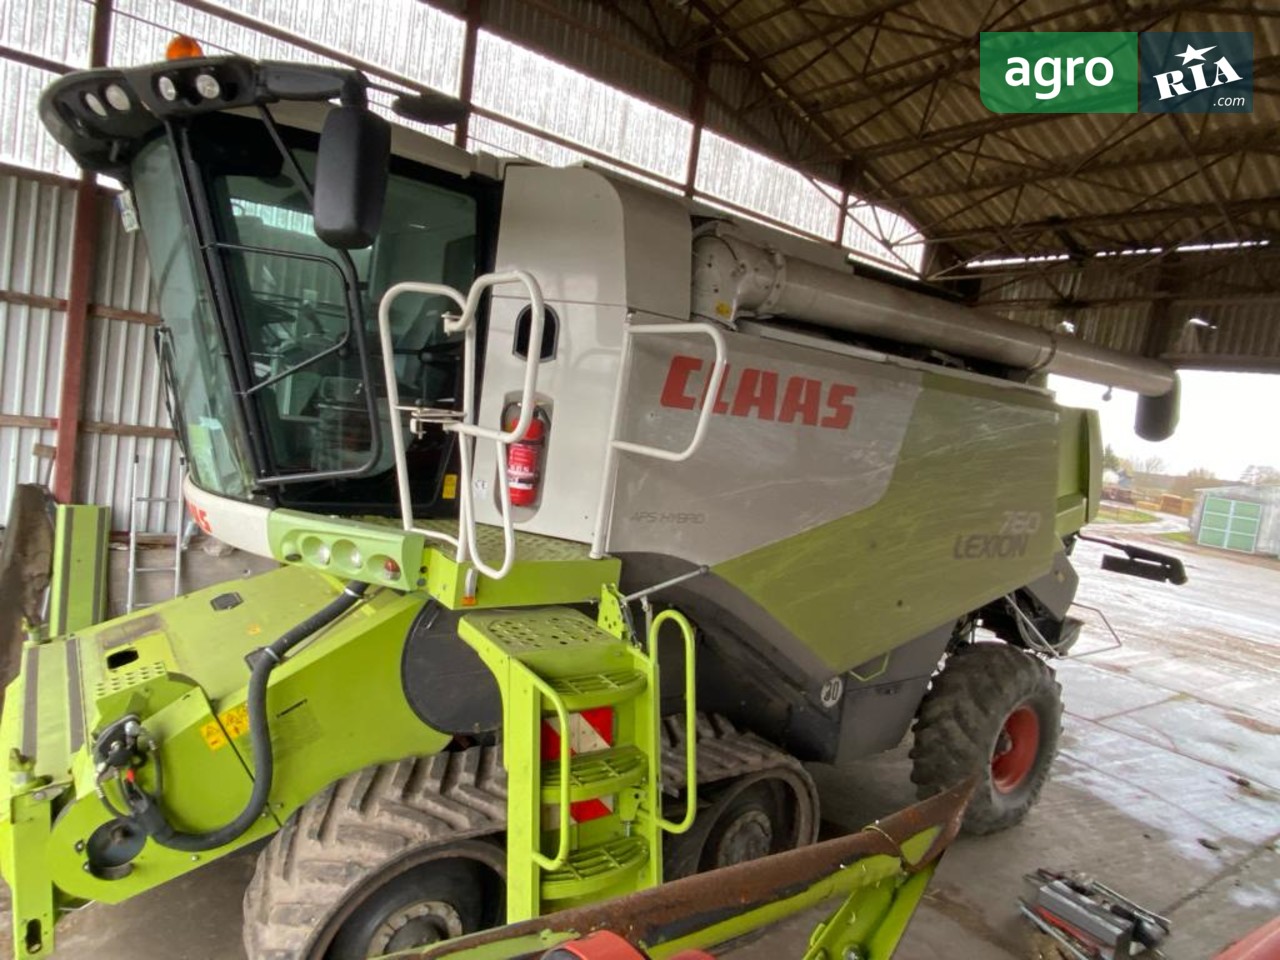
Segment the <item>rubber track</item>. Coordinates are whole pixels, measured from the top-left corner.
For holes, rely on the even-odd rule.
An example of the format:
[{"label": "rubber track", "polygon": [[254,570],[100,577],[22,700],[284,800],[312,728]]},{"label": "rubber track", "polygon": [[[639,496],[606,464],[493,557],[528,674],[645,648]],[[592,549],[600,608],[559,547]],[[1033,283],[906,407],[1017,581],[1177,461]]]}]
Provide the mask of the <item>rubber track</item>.
[{"label": "rubber track", "polygon": [[[334,905],[345,901],[369,874],[401,854],[427,845],[501,833],[506,827],[506,781],[499,747],[485,747],[400,761],[359,771],[325,788],[289,819],[260,855],[255,873],[244,897],[244,942],[249,960],[309,960],[310,940]],[[765,770],[788,767],[809,778],[798,760],[753,734],[739,731],[723,716],[698,715],[699,784],[710,784]],[[664,789],[675,796],[685,785],[684,716],[663,719],[662,732]]]},{"label": "rubber track", "polygon": [[[698,785],[710,784],[778,767],[786,767],[799,771],[806,779],[808,775],[798,760],[767,741],[751,733],[738,731],[726,717],[700,713],[697,718],[696,732],[698,745]],[[683,715],[670,715],[663,718],[661,731],[663,780],[664,793],[675,795],[686,785],[685,720]]]},{"label": "rubber track", "polygon": [[249,960],[309,960],[312,937],[336,904],[343,903],[370,873],[401,855],[423,846],[494,834],[505,829],[506,781],[498,747],[479,747],[460,752],[438,754],[367,768],[326,787],[291,817],[259,856],[256,872],[244,896],[244,942]]},{"label": "rubber track", "polygon": [[[976,770],[989,770],[993,739],[1009,709],[1038,693],[1052,692],[1056,707],[1046,772],[1056,749],[1061,713],[1061,691],[1051,668],[1037,657],[1001,643],[980,643],[965,647],[950,656],[942,672],[935,677],[917,713],[913,733],[911,777],[922,800],[962,780]],[[990,833],[1013,825],[1034,805],[1048,773],[1038,779],[1016,816],[998,808],[990,788],[980,785],[971,802],[964,826],[974,833]]]}]

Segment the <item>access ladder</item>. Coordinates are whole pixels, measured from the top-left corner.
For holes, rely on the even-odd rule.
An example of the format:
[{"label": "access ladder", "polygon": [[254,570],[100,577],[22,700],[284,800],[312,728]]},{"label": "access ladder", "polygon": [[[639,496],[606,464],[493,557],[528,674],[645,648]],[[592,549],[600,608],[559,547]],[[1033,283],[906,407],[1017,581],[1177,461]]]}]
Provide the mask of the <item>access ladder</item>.
[{"label": "access ladder", "polygon": [[[566,607],[478,612],[461,618],[459,632],[496,676],[503,695],[504,762],[508,773],[507,892],[508,922],[515,922],[590,900],[621,895],[662,882],[662,835],[688,831],[696,814],[694,636],[689,620],[675,610],[664,610],[650,621],[643,646],[633,643],[621,596],[606,587],[597,621]],[[684,640],[688,775],[685,818],[678,823],[662,817],[658,634],[667,622],[678,628]]]}]

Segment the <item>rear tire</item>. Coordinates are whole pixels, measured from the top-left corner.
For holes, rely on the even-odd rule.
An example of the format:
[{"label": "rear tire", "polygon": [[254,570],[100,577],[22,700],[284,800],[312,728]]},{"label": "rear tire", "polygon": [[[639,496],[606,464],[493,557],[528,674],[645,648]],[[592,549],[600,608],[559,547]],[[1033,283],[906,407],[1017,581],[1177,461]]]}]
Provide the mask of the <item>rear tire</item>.
[{"label": "rear tire", "polygon": [[[819,800],[815,783],[798,760],[751,733],[738,731],[725,717],[699,713],[696,732],[698,745],[698,814],[692,829],[684,834],[664,837],[664,879],[671,880],[817,842],[819,820]],[[664,717],[662,732],[664,784],[668,789],[666,817],[679,820],[686,809],[685,732],[683,716]]]},{"label": "rear tire", "polygon": [[477,748],[368,768],[327,787],[290,818],[259,856],[257,870],[244,896],[244,944],[249,960],[361,960],[494,926],[504,921],[505,854],[492,838],[505,828],[505,784],[497,748]]},{"label": "rear tire", "polygon": [[976,772],[980,779],[965,816],[964,829],[979,835],[1007,829],[1022,820],[1038,798],[1056,753],[1061,726],[1061,691],[1051,668],[1038,657],[1003,643],[976,643],[951,654],[941,672],[934,677],[917,713],[914,732],[912,779],[922,800],[958,783]]}]

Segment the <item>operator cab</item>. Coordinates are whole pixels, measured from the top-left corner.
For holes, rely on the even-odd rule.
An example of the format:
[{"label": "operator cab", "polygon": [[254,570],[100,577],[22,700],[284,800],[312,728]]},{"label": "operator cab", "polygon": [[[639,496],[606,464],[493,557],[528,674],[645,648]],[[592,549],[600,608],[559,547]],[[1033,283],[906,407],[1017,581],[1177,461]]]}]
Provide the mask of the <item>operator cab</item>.
[{"label": "operator cab", "polygon": [[[385,291],[401,280],[425,280],[465,290],[492,266],[499,188],[496,180],[389,156],[390,126],[367,107],[367,81],[354,70],[200,56],[125,70],[106,69],[74,74],[50,86],[40,104],[46,125],[84,168],[116,176],[126,187],[118,202],[126,221],[145,233],[163,322],[155,337],[173,414],[195,486],[217,496],[325,513],[391,514],[398,506],[389,409],[377,325],[377,306]],[[391,308],[393,360],[401,402],[450,411],[463,408],[462,335],[445,333],[442,316],[454,305],[442,296],[401,297]],[[456,516],[457,436],[436,431],[404,437],[415,516]],[[433,110],[437,123],[456,101],[405,98],[409,106]]]}]

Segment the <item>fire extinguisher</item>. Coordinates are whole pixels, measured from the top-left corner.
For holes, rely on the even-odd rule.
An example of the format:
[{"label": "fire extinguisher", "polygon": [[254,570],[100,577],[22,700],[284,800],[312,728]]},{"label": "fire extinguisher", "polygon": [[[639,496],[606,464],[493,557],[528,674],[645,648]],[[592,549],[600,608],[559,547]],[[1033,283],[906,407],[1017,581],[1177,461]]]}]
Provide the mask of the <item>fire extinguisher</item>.
[{"label": "fire extinguisher", "polygon": [[[538,498],[543,452],[550,427],[549,416],[541,405],[535,404],[533,414],[524,437],[509,444],[507,450],[505,467],[512,506],[528,507],[533,506]],[[502,418],[504,432],[513,430],[520,419],[520,404],[513,401],[504,408]]]}]

